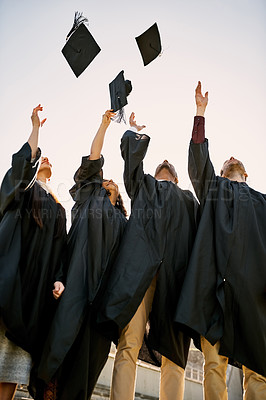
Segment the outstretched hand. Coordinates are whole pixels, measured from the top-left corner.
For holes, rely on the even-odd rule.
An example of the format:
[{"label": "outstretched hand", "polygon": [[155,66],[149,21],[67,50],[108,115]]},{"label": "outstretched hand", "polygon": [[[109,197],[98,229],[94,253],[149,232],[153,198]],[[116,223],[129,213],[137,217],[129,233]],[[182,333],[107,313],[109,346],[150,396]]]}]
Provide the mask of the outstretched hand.
[{"label": "outstretched hand", "polygon": [[132,112],[129,119],[129,123],[131,127],[135,127],[136,128],[138,132],[145,128],[147,126],[143,125],[137,125],[136,121],[135,120],[135,114],[136,113]]},{"label": "outstretched hand", "polygon": [[102,124],[108,127],[111,121],[111,118],[115,116],[115,114],[111,108],[109,111],[108,109],[102,117]]},{"label": "outstretched hand", "polygon": [[43,107],[39,104],[38,106],[34,108],[31,117],[33,127],[42,127],[46,120],[46,118],[41,121],[40,121],[38,113],[39,111],[43,111]]},{"label": "outstretched hand", "polygon": [[203,109],[205,112],[205,109],[208,103],[208,92],[205,93],[205,96],[202,95],[201,87],[201,83],[202,82],[198,81],[198,84],[195,91],[195,97],[197,108]]}]

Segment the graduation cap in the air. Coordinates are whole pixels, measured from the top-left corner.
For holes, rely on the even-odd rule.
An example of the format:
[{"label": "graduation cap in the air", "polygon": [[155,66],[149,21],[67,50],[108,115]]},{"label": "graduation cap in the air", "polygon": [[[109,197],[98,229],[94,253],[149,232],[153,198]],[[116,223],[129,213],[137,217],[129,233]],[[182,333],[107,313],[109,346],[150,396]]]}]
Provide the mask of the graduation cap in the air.
[{"label": "graduation cap in the air", "polygon": [[111,108],[115,112],[119,111],[118,112],[117,116],[114,120],[119,123],[123,120],[125,122],[124,114],[124,110],[123,107],[128,104],[127,103],[127,97],[130,93],[132,90],[132,85],[130,80],[125,80],[124,77],[124,72],[123,69],[109,85],[110,96],[111,100]]},{"label": "graduation cap in the air", "polygon": [[144,66],[148,65],[151,62],[161,53],[162,49],[160,36],[158,28],[157,23],[154,23],[153,25],[142,34],[139,36],[135,38],[141,54],[143,60]]},{"label": "graduation cap in the air", "polygon": [[67,36],[67,41],[65,45],[62,50],[62,52],[71,68],[76,76],[77,77],[82,73],[93,60],[101,50],[100,48],[91,34],[84,24],[84,22],[88,22],[87,18],[83,17],[81,13],[75,11],[74,23],[70,31]]}]

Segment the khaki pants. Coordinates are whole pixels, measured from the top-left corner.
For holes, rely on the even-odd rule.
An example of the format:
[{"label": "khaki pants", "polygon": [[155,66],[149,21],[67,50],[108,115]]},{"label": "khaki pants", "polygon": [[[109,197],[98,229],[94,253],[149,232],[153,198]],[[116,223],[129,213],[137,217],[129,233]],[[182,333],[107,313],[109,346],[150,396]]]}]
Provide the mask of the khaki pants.
[{"label": "khaki pants", "polygon": [[[141,348],[148,318],[151,310],[156,284],[156,278],[154,278],[133,318],[123,330],[120,337],[114,364],[110,400],[134,400],[136,373],[136,364],[140,348]],[[166,358],[162,357],[161,377],[160,386],[160,400],[182,400],[184,389],[184,369],[178,366]]]},{"label": "khaki pants", "polygon": [[[220,345],[218,341],[213,347],[205,338],[201,337],[201,345],[205,360],[204,367],[204,400],[227,400],[226,371],[228,362],[228,358],[218,354]],[[244,382],[243,381],[244,391],[244,400],[266,400],[266,378],[258,374],[243,366]]]}]

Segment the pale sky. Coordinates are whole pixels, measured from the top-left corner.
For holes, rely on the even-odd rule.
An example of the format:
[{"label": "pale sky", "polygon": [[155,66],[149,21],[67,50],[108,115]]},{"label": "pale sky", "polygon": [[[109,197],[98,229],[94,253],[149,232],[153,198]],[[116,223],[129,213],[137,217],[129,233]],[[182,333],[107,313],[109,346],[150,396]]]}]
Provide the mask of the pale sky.
[{"label": "pale sky", "polygon": [[[266,194],[265,163],[266,135],[265,123],[266,107],[266,56],[265,52],[266,34],[266,0],[142,0],[130,1],[48,0],[41,2],[29,0],[0,0],[0,31],[1,93],[0,108],[1,156],[0,175],[1,180],[10,165],[12,155],[26,142],[31,131],[31,114],[33,107],[41,103],[45,109],[40,116],[48,118],[40,133],[40,145],[43,155],[48,156],[53,166],[52,187],[69,214],[72,204],[68,191],[73,183],[73,174],[79,165],[81,156],[89,154],[91,143],[105,110],[110,108],[109,84],[123,68],[125,77],[131,80],[133,89],[125,109],[127,117],[134,110],[137,122],[147,126],[146,133],[152,137],[144,163],[145,172],[153,174],[157,165],[166,158],[174,164],[179,176],[180,188],[191,189],[187,171],[187,154],[195,110],[194,91],[198,80],[202,81],[203,91],[209,91],[209,103],[206,113],[206,135],[210,142],[210,155],[217,173],[226,158],[233,156],[243,161],[249,176],[248,185]],[[89,19],[89,29],[101,48],[101,52],[80,77],[76,78],[61,52],[67,34],[72,26],[75,11],[80,11]],[[105,158],[104,175],[118,183],[126,201],[122,182],[123,164],[120,154],[120,139],[127,125],[112,123],[107,132],[103,152]],[[145,68],[134,38],[154,24],[158,23],[163,49],[163,54]]]}]

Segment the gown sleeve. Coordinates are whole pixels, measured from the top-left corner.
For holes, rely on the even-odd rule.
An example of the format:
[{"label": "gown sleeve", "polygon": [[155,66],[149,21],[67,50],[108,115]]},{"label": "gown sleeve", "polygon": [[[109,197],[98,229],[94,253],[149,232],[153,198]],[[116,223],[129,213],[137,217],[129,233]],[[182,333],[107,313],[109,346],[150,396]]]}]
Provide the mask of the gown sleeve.
[{"label": "gown sleeve", "polygon": [[148,146],[150,139],[148,135],[136,133],[132,131],[128,130],[124,134],[121,140],[121,153],[124,160],[124,182],[127,193],[131,200],[133,200],[144,177],[143,166],[143,160],[146,154]]},{"label": "gown sleeve", "polygon": [[192,139],[190,143],[189,152],[188,170],[191,181],[199,202],[202,203],[205,201],[208,192],[213,185],[215,186],[217,182],[217,178],[215,174],[213,166],[210,160],[208,146],[208,141],[205,137],[205,131],[203,117],[195,117],[194,121],[194,125],[192,135]]},{"label": "gown sleeve", "polygon": [[23,193],[28,189],[32,187],[36,179],[39,161],[41,154],[40,148],[38,148],[35,160],[31,160],[31,148],[27,141],[19,151],[12,156],[12,161],[11,168],[7,172],[3,180],[0,191],[0,220],[3,216],[3,215],[10,205],[19,202]]},{"label": "gown sleeve", "polygon": [[76,195],[79,190],[85,185],[90,183],[97,182],[102,183],[102,176],[101,171],[104,164],[104,157],[101,154],[101,158],[94,160],[90,160],[88,156],[82,157],[81,165],[76,172],[74,176],[75,185],[69,191],[74,201],[76,200]]},{"label": "gown sleeve", "polygon": [[54,240],[54,256],[57,251],[58,257],[58,262],[57,269],[55,275],[54,281],[59,281],[63,283],[65,285],[67,273],[67,268],[68,266],[66,261],[67,247],[67,243],[66,220],[66,214],[65,210],[62,205],[59,203],[57,205],[58,210],[57,211],[57,224],[61,224],[62,228],[60,234],[61,235],[57,234]]}]

